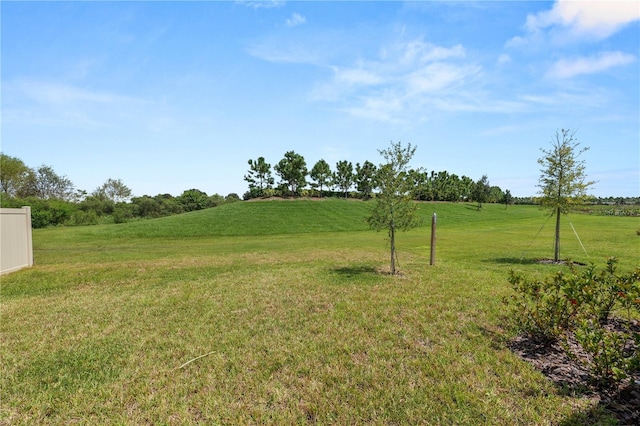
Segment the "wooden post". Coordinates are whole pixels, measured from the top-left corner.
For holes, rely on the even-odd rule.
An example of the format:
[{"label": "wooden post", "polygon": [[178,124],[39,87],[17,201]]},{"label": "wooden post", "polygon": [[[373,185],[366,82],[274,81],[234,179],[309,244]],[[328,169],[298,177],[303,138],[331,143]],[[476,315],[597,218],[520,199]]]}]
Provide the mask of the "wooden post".
[{"label": "wooden post", "polygon": [[431,232],[431,236],[430,265],[434,265],[435,263],[435,256],[436,234],[436,213],[434,213],[432,217]]}]

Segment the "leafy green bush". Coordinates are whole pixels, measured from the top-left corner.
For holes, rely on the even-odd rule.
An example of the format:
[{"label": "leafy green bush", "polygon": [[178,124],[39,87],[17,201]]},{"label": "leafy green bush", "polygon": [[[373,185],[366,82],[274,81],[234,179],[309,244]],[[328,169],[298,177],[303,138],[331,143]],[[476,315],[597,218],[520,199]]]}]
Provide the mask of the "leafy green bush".
[{"label": "leafy green bush", "polygon": [[112,216],[114,223],[124,223],[134,218],[134,212],[135,208],[133,205],[125,203],[117,203],[114,208]]},{"label": "leafy green bush", "polygon": [[[640,318],[640,268],[628,274],[618,274],[616,270],[617,259],[610,257],[604,270],[599,270],[592,264],[579,273],[573,266],[568,273],[560,272],[544,280],[531,280],[511,270],[509,280],[515,293],[505,301],[510,307],[510,319],[518,330],[537,340],[548,344],[560,340],[568,354],[588,368],[599,386],[608,386],[624,379],[639,367],[640,335],[634,328],[634,318]],[[578,357],[570,352],[568,343],[571,338],[587,353],[588,357]]]},{"label": "leafy green bush", "polygon": [[592,319],[580,319],[573,331],[576,340],[585,352],[589,354],[589,358],[580,358],[567,349],[567,353],[575,360],[590,370],[597,384],[603,387],[619,382],[627,377],[629,373],[635,370],[638,364],[638,346],[629,347],[631,336],[627,330],[617,330],[607,327],[600,322]]},{"label": "leafy green bush", "polygon": [[92,210],[88,211],[79,210],[74,212],[68,222],[69,225],[95,225],[99,223],[99,218],[96,212]]},{"label": "leafy green bush", "polygon": [[23,206],[31,206],[31,212],[32,228],[44,228],[50,226],[64,225],[69,220],[77,209],[76,205],[70,202],[56,199],[42,199],[34,197],[20,198],[15,198],[3,197],[2,203],[2,207],[13,208],[19,208]]},{"label": "leafy green bush", "polygon": [[518,329],[539,341],[549,343],[556,341],[570,325],[578,310],[577,290],[574,282],[561,272],[543,281],[528,280],[521,274],[510,271],[509,281],[516,293],[506,302],[513,308],[511,318]]}]

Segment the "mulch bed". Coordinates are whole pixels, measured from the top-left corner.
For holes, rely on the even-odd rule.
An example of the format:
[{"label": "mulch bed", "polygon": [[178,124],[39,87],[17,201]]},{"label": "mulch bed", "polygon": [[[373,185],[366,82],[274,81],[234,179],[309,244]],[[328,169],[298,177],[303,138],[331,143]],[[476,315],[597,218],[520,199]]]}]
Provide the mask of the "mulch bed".
[{"label": "mulch bed", "polygon": [[[509,346],[512,351],[531,364],[559,387],[575,394],[593,399],[595,403],[606,409],[614,415],[622,425],[640,425],[640,371],[636,371],[626,380],[617,387],[605,389],[594,386],[594,380],[588,371],[581,364],[569,357],[561,345],[557,342],[545,344],[535,340],[525,335],[520,335],[510,342]],[[576,356],[583,359],[587,356],[576,342],[568,339],[568,349]],[[634,328],[640,328],[639,324],[635,321]],[[616,327],[619,325],[612,322],[611,327]]]}]

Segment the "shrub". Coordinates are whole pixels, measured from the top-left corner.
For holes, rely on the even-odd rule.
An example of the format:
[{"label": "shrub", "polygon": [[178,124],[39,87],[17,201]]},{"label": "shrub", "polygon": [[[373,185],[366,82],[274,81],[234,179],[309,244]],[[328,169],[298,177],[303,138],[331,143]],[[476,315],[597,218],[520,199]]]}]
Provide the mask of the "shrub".
[{"label": "shrub", "polygon": [[111,200],[105,197],[92,195],[87,197],[80,203],[79,208],[85,212],[89,212],[93,211],[98,217],[112,214],[115,207],[115,203]]},{"label": "shrub", "polygon": [[185,212],[187,212],[205,209],[211,207],[209,199],[206,192],[196,189],[191,189],[183,191],[181,195],[177,197],[177,201],[181,205]]},{"label": "shrub", "polygon": [[512,308],[512,313],[511,317],[517,328],[539,341],[549,343],[556,341],[558,337],[562,335],[563,331],[570,327],[570,323],[577,313],[579,301],[578,293],[575,283],[563,273],[559,272],[551,278],[542,281],[528,280],[523,275],[510,271],[509,281],[515,292],[508,301]]},{"label": "shrub", "polygon": [[[616,270],[617,259],[609,258],[605,268],[599,271],[594,265],[587,266],[580,274],[572,267],[568,273],[560,272],[542,281],[528,279],[521,274],[511,271],[509,279],[515,294],[504,300],[510,308],[510,320],[518,330],[541,342],[549,343],[561,340],[568,354],[588,368],[598,386],[608,386],[620,382],[639,367],[640,333],[633,330],[634,318],[640,317],[640,268],[628,274],[618,274]],[[569,350],[569,340],[572,336],[588,356],[579,358]],[[614,316],[617,327],[612,324]]]},{"label": "shrub", "polygon": [[115,224],[121,223],[125,223],[130,220],[134,218],[134,212],[135,206],[125,203],[119,203],[115,205],[112,215],[113,220]]},{"label": "shrub", "polygon": [[71,217],[77,208],[74,204],[66,201],[54,199],[41,199],[33,197],[28,198],[3,200],[2,207],[12,207],[17,208],[23,206],[31,206],[31,212],[32,228],[44,228],[50,226],[56,226],[65,224]]},{"label": "shrub", "polygon": [[70,220],[68,222],[69,225],[95,225],[99,223],[99,217],[95,211],[85,211],[79,210],[74,212],[71,216]]},{"label": "shrub", "polygon": [[631,338],[627,330],[620,331],[607,327],[599,321],[589,318],[580,320],[573,331],[576,341],[590,357],[584,358],[579,358],[567,350],[568,354],[575,360],[589,369],[597,384],[603,388],[621,381],[627,377],[629,373],[635,370],[638,364],[638,352],[637,345],[629,346]]}]

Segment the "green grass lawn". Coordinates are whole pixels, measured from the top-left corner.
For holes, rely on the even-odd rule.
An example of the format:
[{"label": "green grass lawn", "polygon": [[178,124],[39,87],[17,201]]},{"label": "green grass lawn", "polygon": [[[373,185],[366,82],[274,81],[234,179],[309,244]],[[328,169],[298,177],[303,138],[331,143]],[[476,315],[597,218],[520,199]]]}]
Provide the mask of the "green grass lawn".
[{"label": "green grass lawn", "polygon": [[[580,424],[585,414],[596,409],[589,399],[560,389],[505,347],[511,333],[504,327],[502,297],[509,294],[508,271],[513,268],[534,275],[548,275],[563,267],[537,264],[532,260],[553,254],[553,223],[538,207],[486,205],[480,212],[472,204],[420,203],[424,226],[398,236],[400,277],[380,273],[389,268],[386,234],[368,230],[364,218],[373,204],[347,200],[240,202],[182,215],[126,224],[37,230],[33,232],[36,267],[1,277],[1,357],[0,424],[307,424]],[[608,256],[618,256],[621,271],[639,266],[638,218],[569,215],[563,222],[561,257],[603,265]],[[430,218],[435,211],[439,219],[436,266],[429,266]],[[604,425],[611,420],[603,411],[595,416]]]}]

